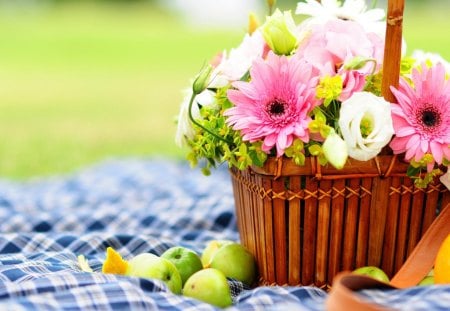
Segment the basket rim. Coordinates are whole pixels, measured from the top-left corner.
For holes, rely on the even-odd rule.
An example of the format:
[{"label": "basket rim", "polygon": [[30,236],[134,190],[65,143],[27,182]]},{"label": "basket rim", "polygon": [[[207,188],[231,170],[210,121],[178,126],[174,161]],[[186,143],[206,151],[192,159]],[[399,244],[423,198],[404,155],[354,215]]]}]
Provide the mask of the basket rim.
[{"label": "basket rim", "polygon": [[294,163],[291,158],[270,156],[262,167],[253,166],[249,169],[254,173],[262,175],[271,176],[276,178],[284,176],[314,176],[318,179],[366,178],[369,177],[379,177],[383,178],[392,177],[405,177],[409,164],[401,160],[395,155],[380,155],[368,161],[359,161],[350,158],[342,169],[337,169],[328,164],[324,166],[320,165],[317,157],[311,156],[306,158],[304,165],[300,166]]}]

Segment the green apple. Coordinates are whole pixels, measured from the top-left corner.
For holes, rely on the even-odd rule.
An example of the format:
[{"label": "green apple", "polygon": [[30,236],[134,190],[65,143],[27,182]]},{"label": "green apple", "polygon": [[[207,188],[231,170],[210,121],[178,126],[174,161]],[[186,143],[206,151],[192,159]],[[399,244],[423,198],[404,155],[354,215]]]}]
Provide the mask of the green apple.
[{"label": "green apple", "polygon": [[191,250],[187,248],[179,246],[169,248],[160,256],[172,262],[175,266],[180,274],[182,281],[182,286],[190,276],[194,273],[202,269],[203,267],[201,260],[198,254]]},{"label": "green apple", "polygon": [[184,296],[191,297],[223,308],[231,305],[232,301],[230,288],[227,280],[224,274],[219,270],[211,268],[206,268],[195,273],[186,281],[182,292]]},{"label": "green apple", "polygon": [[418,286],[422,286],[433,285],[435,284],[434,277],[433,275],[427,275],[429,276],[425,276],[418,284]]},{"label": "green apple", "polygon": [[223,246],[229,244],[234,243],[236,243],[230,240],[212,240],[207,243],[207,244],[201,255],[201,260],[204,268],[210,267],[209,266],[212,258],[217,251],[217,250]]},{"label": "green apple", "polygon": [[356,269],[352,272],[357,274],[369,276],[380,281],[388,283],[389,282],[389,278],[385,272],[381,269],[379,267],[373,266],[365,266]]},{"label": "green apple", "polygon": [[242,282],[248,285],[252,285],[255,280],[257,274],[256,263],[254,257],[245,247],[238,243],[229,243],[231,244],[224,245],[217,250],[213,256],[210,263],[210,267],[217,269],[224,273],[226,277],[233,278]]},{"label": "green apple", "polygon": [[128,261],[128,267],[125,275],[146,278],[153,278],[158,279],[164,282],[171,291],[176,294],[181,294],[182,284],[181,277],[177,269],[173,263],[166,259],[162,258],[150,253],[143,253],[134,257]]}]

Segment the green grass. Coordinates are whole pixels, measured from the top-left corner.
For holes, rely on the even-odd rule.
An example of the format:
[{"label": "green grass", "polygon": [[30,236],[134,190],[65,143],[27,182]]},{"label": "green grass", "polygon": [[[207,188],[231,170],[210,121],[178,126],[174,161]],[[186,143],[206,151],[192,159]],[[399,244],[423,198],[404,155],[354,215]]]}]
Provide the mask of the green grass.
[{"label": "green grass", "polygon": [[199,32],[188,28],[174,18],[147,5],[115,6],[82,4],[62,6],[27,15],[1,16],[0,21],[0,37],[3,43],[0,52],[0,155],[0,176],[19,178],[70,171],[110,156],[130,156],[166,155],[182,157],[181,152],[173,143],[175,130],[174,117],[177,113],[182,96],[181,90],[188,85],[189,80],[215,52],[237,44],[242,33]]},{"label": "green grass", "polygon": [[447,61],[450,61],[450,36],[448,36],[449,29],[448,13],[450,9],[450,3],[445,1],[436,1],[432,2],[424,1],[415,5],[411,5],[406,4],[404,22],[404,35],[408,48],[408,53],[415,49],[420,49],[441,54]]},{"label": "green grass", "polygon": [[[83,3],[75,5],[64,5],[31,12],[21,12],[9,15],[0,11],[0,36],[2,43],[0,56],[0,177],[19,178],[69,172],[89,164],[109,157],[128,156],[165,156],[182,158],[184,153],[173,144],[175,130],[174,117],[177,113],[182,96],[181,90],[188,85],[189,79],[201,68],[202,64],[217,52],[235,45],[240,41],[243,31],[236,30],[232,32],[192,29],[173,17],[146,4],[139,4],[127,6]],[[405,21],[405,35],[410,50],[417,47],[438,52],[450,60],[450,40],[444,27],[449,24],[444,10],[436,10],[432,13],[424,9],[408,12]]]}]

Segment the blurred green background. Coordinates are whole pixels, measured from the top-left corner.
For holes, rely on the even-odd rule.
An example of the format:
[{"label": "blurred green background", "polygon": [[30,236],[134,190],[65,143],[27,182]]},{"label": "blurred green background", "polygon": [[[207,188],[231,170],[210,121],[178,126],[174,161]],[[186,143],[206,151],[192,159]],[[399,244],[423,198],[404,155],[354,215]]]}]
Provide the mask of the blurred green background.
[{"label": "blurred green background", "polygon": [[[0,4],[0,177],[20,179],[36,176],[66,173],[110,157],[167,157],[182,160],[185,152],[174,145],[175,119],[183,96],[182,91],[204,63],[218,52],[237,45],[245,32],[245,23],[229,22],[233,27],[214,27],[213,23],[193,24],[178,10],[169,9],[168,2],[161,6],[162,1],[68,1],[58,0],[50,1],[2,0]],[[449,23],[447,13],[450,7],[450,1],[407,1],[404,35],[408,44],[408,51],[418,48],[439,53],[449,61],[450,55]],[[204,16],[215,19],[205,11]],[[290,7],[295,8],[295,0]]]}]

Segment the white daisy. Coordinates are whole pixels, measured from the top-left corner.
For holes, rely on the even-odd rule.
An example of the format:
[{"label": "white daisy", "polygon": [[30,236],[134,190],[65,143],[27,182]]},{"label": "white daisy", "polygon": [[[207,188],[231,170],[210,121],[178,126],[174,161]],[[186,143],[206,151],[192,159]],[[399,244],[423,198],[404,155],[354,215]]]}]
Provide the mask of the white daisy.
[{"label": "white daisy", "polygon": [[211,75],[211,80],[208,87],[215,88],[219,88],[225,86],[231,82],[239,80],[249,69],[256,58],[261,58],[264,52],[265,41],[260,31],[256,30],[252,35],[246,34],[242,42],[238,47],[231,49],[228,54],[224,50],[222,59],[220,63],[213,71]]},{"label": "white daisy", "polygon": [[442,63],[444,66],[447,73],[450,74],[450,63],[443,58],[440,54],[436,53],[427,52],[420,50],[416,50],[412,52],[412,57],[415,61],[415,66],[420,66],[423,62],[428,63],[432,65],[436,65],[438,63]]},{"label": "white daisy", "polygon": [[320,3],[315,0],[305,0],[305,2],[299,2],[297,5],[296,14],[310,16],[313,18],[307,22],[312,23],[323,23],[331,19],[337,19],[352,20],[359,23],[369,32],[374,32],[384,38],[385,24],[384,20],[385,16],[385,11],[379,8],[375,9],[368,9],[365,0],[346,0],[342,3],[337,0],[322,0]]}]

